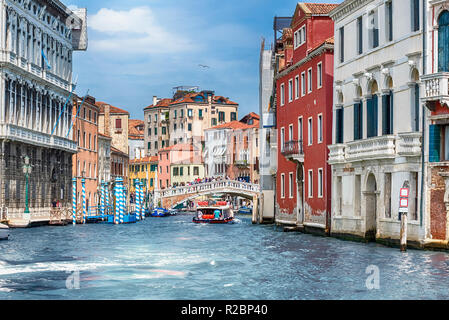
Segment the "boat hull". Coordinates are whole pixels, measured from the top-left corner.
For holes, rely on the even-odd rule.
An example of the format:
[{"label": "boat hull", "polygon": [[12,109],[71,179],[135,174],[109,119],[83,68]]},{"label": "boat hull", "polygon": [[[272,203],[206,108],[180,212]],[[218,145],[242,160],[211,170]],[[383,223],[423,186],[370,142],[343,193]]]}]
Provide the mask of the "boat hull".
[{"label": "boat hull", "polygon": [[195,223],[202,224],[225,224],[233,222],[233,218],[231,216],[230,218],[224,219],[203,219],[193,218],[193,222]]}]

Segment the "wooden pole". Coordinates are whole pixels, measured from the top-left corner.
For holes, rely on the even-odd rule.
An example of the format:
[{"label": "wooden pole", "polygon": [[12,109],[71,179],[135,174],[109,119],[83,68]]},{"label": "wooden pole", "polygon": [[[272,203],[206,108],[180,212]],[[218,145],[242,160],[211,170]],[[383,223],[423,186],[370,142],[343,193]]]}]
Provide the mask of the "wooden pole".
[{"label": "wooden pole", "polygon": [[401,222],[400,243],[400,249],[403,253],[404,252],[407,250],[407,213],[405,212],[402,213]]}]

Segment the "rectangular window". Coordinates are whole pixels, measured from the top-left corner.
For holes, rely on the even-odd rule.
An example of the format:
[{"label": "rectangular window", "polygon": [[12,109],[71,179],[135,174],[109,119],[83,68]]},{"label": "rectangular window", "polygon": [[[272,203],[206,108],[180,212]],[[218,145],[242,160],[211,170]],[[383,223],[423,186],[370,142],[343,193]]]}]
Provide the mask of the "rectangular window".
[{"label": "rectangular window", "polygon": [[199,174],[199,167],[194,167],[193,170],[193,174],[196,176],[200,175]]},{"label": "rectangular window", "polygon": [[390,173],[385,173],[384,178],[384,193],[385,213],[385,218],[391,218],[391,207],[392,209],[391,202],[391,187],[392,179],[391,181],[392,174]]},{"label": "rectangular window", "polygon": [[369,26],[369,39],[371,47],[371,48],[375,48],[378,47],[379,43],[379,35],[378,18],[378,14],[377,10],[374,10],[369,13],[368,18]]},{"label": "rectangular window", "polygon": [[149,115],[148,118],[148,122],[151,122],[151,115]]},{"label": "rectangular window", "polygon": [[358,103],[354,104],[354,140],[358,140],[362,139],[363,132],[363,128],[362,101]]},{"label": "rectangular window", "polygon": [[217,124],[217,118],[212,118],[211,122],[212,124],[212,126],[216,126]]},{"label": "rectangular window", "polygon": [[282,107],[285,103],[285,98],[284,93],[285,95],[284,88],[284,84],[281,84],[280,87],[280,104]]},{"label": "rectangular window", "polygon": [[382,134],[385,135],[393,134],[393,94],[392,90],[389,94],[385,95],[382,96]]},{"label": "rectangular window", "polygon": [[291,102],[293,101],[293,81],[291,78],[288,82],[288,101]]},{"label": "rectangular window", "polygon": [[309,170],[308,173],[308,182],[307,180],[308,188],[308,196],[309,198],[313,198],[313,170]]},{"label": "rectangular window", "polygon": [[321,88],[322,86],[322,64],[321,62],[317,64],[317,88]]},{"label": "rectangular window", "polygon": [[339,54],[340,62],[343,63],[344,61],[344,27],[341,27],[339,30],[339,38],[340,42],[339,47]]},{"label": "rectangular window", "polygon": [[282,199],[285,198],[285,174],[281,174],[281,197]]},{"label": "rectangular window", "polygon": [[418,220],[418,206],[419,208],[418,201],[418,172],[411,172],[410,175],[410,198],[409,202],[410,216],[411,220],[414,221]]},{"label": "rectangular window", "polygon": [[231,121],[235,121],[237,118],[236,112],[231,112]]},{"label": "rectangular window", "polygon": [[363,17],[359,17],[357,20],[357,37],[358,41],[357,42],[358,54],[362,54],[363,52]]},{"label": "rectangular window", "polygon": [[166,127],[162,127],[162,135],[165,135],[166,133]]},{"label": "rectangular window", "polygon": [[303,118],[301,117],[299,118],[298,119],[298,139],[301,143],[303,140]]},{"label": "rectangular window", "polygon": [[378,134],[378,98],[376,94],[374,94],[371,98],[367,100],[367,136],[368,138],[377,136]]},{"label": "rectangular window", "polygon": [[412,31],[418,31],[420,28],[420,14],[419,5],[420,1],[418,0],[411,0],[411,11],[412,27]]},{"label": "rectangular window", "polygon": [[178,176],[179,174],[179,168],[177,167],[173,167],[173,176]]},{"label": "rectangular window", "polygon": [[115,123],[116,125],[116,129],[121,129],[122,127],[122,120],[120,119],[116,119]]},{"label": "rectangular window", "polygon": [[203,110],[201,109],[198,110],[199,114],[199,119],[202,119],[203,117]]},{"label": "rectangular window", "polygon": [[354,215],[356,216],[360,216],[361,214],[361,195],[362,191],[361,188],[361,175],[355,175],[354,197]]},{"label": "rectangular window", "polygon": [[151,150],[151,142],[148,142],[148,150]]},{"label": "rectangular window", "polygon": [[219,112],[219,122],[225,122],[225,112]]},{"label": "rectangular window", "polygon": [[289,141],[293,141],[293,125],[291,125],[293,124],[289,125]]},{"label": "rectangular window", "polygon": [[317,131],[318,137],[318,143],[321,143],[323,140],[323,134],[322,115],[320,115],[322,114],[318,115],[318,123],[317,130],[318,132]]},{"label": "rectangular window", "polygon": [[313,120],[314,119],[310,118],[308,120],[308,144],[309,146],[313,144]]},{"label": "rectangular window", "polygon": [[174,110],[174,119],[178,118],[177,117],[177,110]]},{"label": "rectangular window", "polygon": [[192,131],[192,125],[190,122],[188,125],[188,131]]},{"label": "rectangular window", "polygon": [[312,68],[309,68],[308,71],[308,93],[311,93],[312,91],[312,83],[313,85],[312,76]]},{"label": "rectangular window", "polygon": [[389,1],[385,3],[385,12],[386,32],[386,37],[387,41],[392,41],[393,39],[393,18],[392,1]]},{"label": "rectangular window", "polygon": [[285,140],[285,128],[281,128],[281,134],[280,138],[281,146],[281,152],[285,151],[284,150]]},{"label": "rectangular window", "polygon": [[412,90],[413,97],[413,101],[412,104],[414,108],[413,111],[414,118],[413,129],[415,131],[419,131],[420,125],[420,91],[419,84],[415,84]]},{"label": "rectangular window", "polygon": [[293,173],[290,172],[289,175],[289,198],[293,198]]},{"label": "rectangular window", "polygon": [[340,108],[336,109],[336,130],[335,134],[336,138],[336,143],[339,144],[343,143],[344,135],[344,126],[343,128],[344,122],[344,110],[343,108]]},{"label": "rectangular window", "polygon": [[321,168],[319,169],[318,170],[318,197],[321,198],[323,197],[323,169]]},{"label": "rectangular window", "polygon": [[302,72],[301,75],[301,94],[303,97],[306,93],[306,79],[305,72]]},{"label": "rectangular window", "polygon": [[300,46],[306,42],[306,26],[304,25],[298,30],[294,33],[294,49],[298,48]]},{"label": "rectangular window", "polygon": [[154,130],[154,135],[157,136],[158,134],[158,130],[157,129],[159,128],[155,127]]},{"label": "rectangular window", "polygon": [[193,117],[193,109],[188,109],[187,113],[188,115],[188,117]]},{"label": "rectangular window", "polygon": [[299,87],[299,76],[296,76],[295,79],[295,99],[298,99],[299,97],[299,93],[300,95],[299,90],[300,90]]}]

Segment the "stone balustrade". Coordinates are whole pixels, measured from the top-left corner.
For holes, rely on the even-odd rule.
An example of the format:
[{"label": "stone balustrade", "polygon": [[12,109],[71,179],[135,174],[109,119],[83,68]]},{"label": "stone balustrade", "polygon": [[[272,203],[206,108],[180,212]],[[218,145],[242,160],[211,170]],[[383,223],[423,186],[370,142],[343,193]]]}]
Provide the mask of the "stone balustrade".
[{"label": "stone balustrade", "polygon": [[214,181],[205,183],[201,183],[192,185],[166,189],[160,191],[161,198],[172,197],[182,195],[195,194],[210,191],[217,190],[217,192],[222,192],[222,190],[227,190],[240,191],[252,193],[260,193],[260,186],[257,184],[247,183],[238,181],[230,180],[223,180],[219,181]]},{"label": "stone balustrade", "polygon": [[419,156],[421,155],[421,151],[422,141],[421,143],[422,134],[418,132],[414,132],[410,133],[403,133],[399,134],[399,137],[397,141],[397,153],[401,156]]},{"label": "stone balustrade", "polygon": [[425,101],[429,101],[442,100],[443,103],[449,101],[449,72],[439,72],[441,73],[436,73],[422,76],[422,80],[424,84],[425,92],[423,99]]}]

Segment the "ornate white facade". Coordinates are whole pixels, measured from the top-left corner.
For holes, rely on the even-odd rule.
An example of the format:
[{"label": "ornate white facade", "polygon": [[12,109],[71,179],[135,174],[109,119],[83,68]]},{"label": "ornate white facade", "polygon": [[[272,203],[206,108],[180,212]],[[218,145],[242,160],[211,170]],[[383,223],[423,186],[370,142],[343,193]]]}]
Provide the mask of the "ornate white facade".
[{"label": "ornate white facade", "polygon": [[[72,108],[71,101],[66,102],[73,88],[72,77],[72,51],[85,48],[79,45],[80,38],[87,40],[86,36],[79,33],[85,29],[85,10],[79,10],[76,15],[59,1],[27,0],[0,0],[0,139],[2,151],[0,206],[8,208],[9,219],[22,219],[25,199],[25,179],[22,169],[24,155],[30,157],[33,166],[30,178],[30,201],[31,221],[46,220],[51,201],[56,200],[69,207],[71,199],[71,155],[77,151],[77,147],[69,135],[69,130],[72,120]],[[77,34],[76,39],[72,39],[73,31]]]}]

